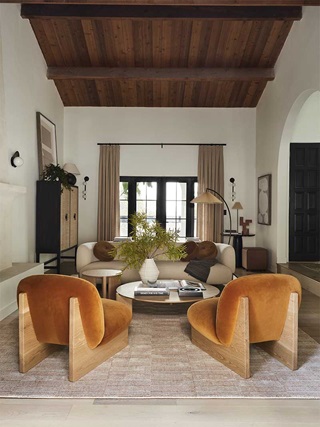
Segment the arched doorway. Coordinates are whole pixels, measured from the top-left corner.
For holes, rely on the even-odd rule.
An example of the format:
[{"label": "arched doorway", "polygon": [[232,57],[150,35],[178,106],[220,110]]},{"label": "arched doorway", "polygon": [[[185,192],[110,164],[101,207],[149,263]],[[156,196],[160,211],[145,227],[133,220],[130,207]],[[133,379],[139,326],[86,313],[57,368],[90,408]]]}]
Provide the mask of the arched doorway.
[{"label": "arched doorway", "polygon": [[[278,199],[277,210],[278,222],[277,245],[277,263],[286,263],[289,259],[289,190],[290,192],[289,173],[290,143],[293,142],[296,125],[299,120],[299,115],[309,99],[313,96],[318,96],[320,100],[320,91],[309,90],[302,93],[296,100],[292,106],[286,120],[282,135],[279,151],[278,172],[278,176],[282,178],[278,180]],[[308,141],[309,136],[306,136],[306,140],[303,142],[316,142],[314,141]],[[320,141],[319,137],[318,142]]]}]

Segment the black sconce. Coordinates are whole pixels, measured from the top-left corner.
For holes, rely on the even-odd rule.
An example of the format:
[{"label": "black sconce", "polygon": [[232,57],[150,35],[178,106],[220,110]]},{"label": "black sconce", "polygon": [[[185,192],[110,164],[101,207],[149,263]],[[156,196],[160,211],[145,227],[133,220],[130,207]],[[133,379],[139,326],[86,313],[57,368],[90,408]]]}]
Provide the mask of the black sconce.
[{"label": "black sconce", "polygon": [[89,181],[89,177],[87,176],[84,177],[83,187],[84,187],[82,192],[82,196],[84,200],[86,200],[87,194],[87,182]]}]

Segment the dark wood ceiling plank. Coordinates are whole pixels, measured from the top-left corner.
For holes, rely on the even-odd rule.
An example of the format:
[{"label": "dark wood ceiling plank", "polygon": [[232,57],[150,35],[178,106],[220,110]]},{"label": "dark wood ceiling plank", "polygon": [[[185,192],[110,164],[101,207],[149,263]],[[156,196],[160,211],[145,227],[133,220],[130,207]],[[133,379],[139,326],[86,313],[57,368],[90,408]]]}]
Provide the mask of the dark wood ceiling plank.
[{"label": "dark wood ceiling plank", "polygon": [[[257,46],[257,42],[260,32],[262,29],[264,25],[264,23],[260,21],[254,21],[251,28],[250,33],[240,65],[242,67],[250,67],[253,62],[253,54],[255,51]],[[259,48],[261,47],[260,45]]]},{"label": "dark wood ceiling plank", "polygon": [[241,26],[241,30],[240,35],[237,41],[234,46],[233,58],[230,66],[237,67],[241,65],[250,34],[253,26],[253,21],[243,21]]},{"label": "dark wood ceiling plank", "polygon": [[73,45],[78,59],[77,62],[79,65],[88,66],[92,63],[91,62],[88,50],[84,33],[81,20],[69,21],[70,31],[73,37]]},{"label": "dark wood ceiling plank", "polygon": [[202,82],[200,88],[199,87],[199,92],[198,103],[203,107],[205,107],[207,103],[208,91],[209,91],[210,83],[211,82]]},{"label": "dark wood ceiling plank", "polygon": [[281,21],[275,21],[272,23],[272,27],[265,45],[260,57],[260,59],[257,65],[263,67],[267,66],[270,57],[277,41],[278,40],[283,29],[283,22]]},{"label": "dark wood ceiling plank", "polygon": [[209,44],[211,36],[212,23],[208,21],[204,21],[206,22],[202,22],[201,36],[201,40],[199,48],[197,64],[197,66],[201,67],[205,66],[206,62],[206,59],[208,54]]},{"label": "dark wood ceiling plank", "polygon": [[148,107],[152,107],[153,105],[153,82],[151,81],[145,81],[147,82],[143,82],[145,90],[145,106]]},{"label": "dark wood ceiling plank", "polygon": [[85,19],[81,21],[81,23],[82,27],[86,45],[90,60],[90,64],[93,66],[102,66],[100,58],[98,41],[95,36],[95,34],[94,21],[93,21],[89,19]]},{"label": "dark wood ceiling plank", "polygon": [[[75,47],[75,43],[74,43],[76,39],[70,27],[70,21],[66,20],[52,20],[53,28],[54,26],[55,33],[64,61],[64,65],[78,66],[84,64],[79,58],[77,51]],[[89,63],[86,64],[89,65]]]},{"label": "dark wood ceiling plank", "polygon": [[230,26],[230,28],[225,45],[225,50],[223,55],[222,66],[227,67],[234,66],[234,56],[238,50],[240,46],[238,41],[241,35],[242,29],[243,31],[242,24],[244,22],[238,21],[234,21]]},{"label": "dark wood ceiling plank", "polygon": [[40,20],[40,19],[37,19],[30,21],[33,30],[41,50],[48,66],[52,66],[57,65],[55,56],[52,50],[50,45],[47,40],[47,36],[44,29],[43,25],[43,21]]},{"label": "dark wood ceiling plank", "polygon": [[106,82],[100,80],[96,80],[95,82],[97,94],[99,99],[99,102],[97,106],[111,106],[110,98],[108,96],[108,90],[106,86]]},{"label": "dark wood ceiling plank", "polygon": [[217,19],[230,20],[300,20],[302,16],[302,8],[298,6],[288,7],[274,7],[270,6],[252,7],[245,7],[239,6],[235,7],[219,6],[167,6],[163,5],[145,6],[137,5],[133,6],[111,5],[78,5],[26,4],[22,4],[21,9],[21,17],[28,19],[40,18],[45,19],[59,18],[70,19],[139,19],[152,19],[161,20],[168,19],[172,20],[176,19],[207,20]]},{"label": "dark wood ceiling plank", "polygon": [[182,107],[187,107],[185,108],[192,107],[192,98],[193,86],[193,82],[191,81],[186,81],[184,84],[184,94]]},{"label": "dark wood ceiling plank", "polygon": [[267,84],[267,82],[258,82],[256,85],[256,90],[254,95],[252,99],[250,107],[253,108],[254,108],[257,106],[260,99],[265,88]]},{"label": "dark wood ceiling plank", "polygon": [[207,57],[204,65],[207,67],[214,67],[215,65],[215,58],[216,56],[218,43],[220,38],[220,33],[221,35],[223,21],[218,21],[211,27],[211,31],[208,50],[207,53]]},{"label": "dark wood ceiling plank", "polygon": [[71,96],[72,97],[69,96],[70,92],[70,86],[65,84],[65,82],[63,81],[56,81],[55,84],[57,89],[59,93],[64,106],[72,106],[77,105],[77,101],[75,97]]},{"label": "dark wood ceiling plank", "polygon": [[113,46],[117,43],[115,43],[116,40],[113,33],[113,29],[112,22],[110,21],[102,21],[103,36],[104,44],[105,59],[107,66],[119,66],[119,61],[117,57],[116,58],[115,46]]},{"label": "dark wood ceiling plank", "polygon": [[[179,55],[179,67],[187,67],[188,65],[188,58],[191,39],[192,29],[192,21],[182,21],[181,26],[180,44]],[[182,87],[182,91],[184,90]]]},{"label": "dark wood ceiling plank", "polygon": [[63,53],[60,47],[58,39],[56,35],[55,29],[52,21],[48,21],[43,25],[45,36],[46,34],[46,43],[48,43],[53,54],[54,59],[56,65],[60,65],[61,66],[65,65],[65,63]]},{"label": "dark wood ceiling plank", "polygon": [[190,42],[188,58],[188,67],[194,67],[197,65],[198,61],[198,55],[200,50],[201,42],[202,44],[201,36],[202,26],[202,22],[198,20],[192,22],[192,29]]},{"label": "dark wood ceiling plank", "polygon": [[100,104],[100,100],[95,81],[91,80],[87,80],[83,82],[86,88],[86,92],[89,100],[89,105],[91,106],[95,106]]},{"label": "dark wood ceiling plank", "polygon": [[140,20],[138,21],[132,21],[132,29],[131,40],[127,40],[130,44],[133,52],[133,65],[139,67],[153,67],[152,48],[152,21],[147,21]]},{"label": "dark wood ceiling plank", "polygon": [[106,82],[109,83],[110,89],[112,89],[113,95],[115,101],[115,105],[117,106],[121,106],[121,107],[125,106],[124,104],[124,100],[123,100],[121,84],[119,80],[115,81]]},{"label": "dark wood ceiling plank", "polygon": [[82,67],[49,67],[47,71],[47,77],[54,80],[61,79],[68,79],[91,80],[100,79],[104,80],[111,79],[142,80],[222,80],[226,81],[239,80],[274,80],[274,70],[271,68],[146,68],[130,67],[126,68]]},{"label": "dark wood ceiling plank", "polygon": [[294,22],[287,22],[283,23],[279,36],[276,41],[274,48],[270,56],[268,61],[266,61],[267,67],[269,63],[273,65],[272,66],[275,64],[279,56],[283,46],[287,38]]},{"label": "dark wood ceiling plank", "polygon": [[227,21],[223,21],[216,50],[216,52],[214,60],[214,67],[222,67],[224,62],[224,53],[226,48],[226,44],[228,39],[228,37],[232,23],[231,23]]},{"label": "dark wood ceiling plank", "polygon": [[246,66],[252,66],[253,64],[255,65],[260,63],[261,56],[267,43],[269,36],[270,33],[272,29],[273,22],[265,22],[263,26],[260,29],[259,33],[257,34],[255,46],[254,44],[251,53],[251,57],[248,62]]}]

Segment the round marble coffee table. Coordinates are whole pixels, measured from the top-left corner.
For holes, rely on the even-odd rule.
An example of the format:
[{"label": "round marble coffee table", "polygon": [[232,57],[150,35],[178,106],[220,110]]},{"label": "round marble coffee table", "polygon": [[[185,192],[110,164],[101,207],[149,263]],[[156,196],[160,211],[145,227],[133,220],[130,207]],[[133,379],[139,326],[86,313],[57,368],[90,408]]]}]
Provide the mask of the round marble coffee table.
[{"label": "round marble coffee table", "polygon": [[[81,277],[87,278],[96,285],[96,279],[101,278],[102,280],[102,298],[115,299],[116,295],[116,289],[121,283],[121,277],[122,271],[113,269],[93,269],[91,270],[86,270],[81,273]],[[107,291],[107,283],[108,285],[108,294]]]},{"label": "round marble coffee table", "polygon": [[205,284],[206,290],[203,291],[203,297],[179,297],[178,290],[170,290],[170,294],[168,297],[144,296],[134,297],[134,288],[142,282],[139,281],[124,284],[117,287],[116,292],[116,300],[124,303],[132,309],[132,304],[134,300],[139,301],[154,303],[165,304],[177,304],[195,302],[200,300],[205,299],[211,298],[217,296],[220,292],[218,288],[212,285]]}]

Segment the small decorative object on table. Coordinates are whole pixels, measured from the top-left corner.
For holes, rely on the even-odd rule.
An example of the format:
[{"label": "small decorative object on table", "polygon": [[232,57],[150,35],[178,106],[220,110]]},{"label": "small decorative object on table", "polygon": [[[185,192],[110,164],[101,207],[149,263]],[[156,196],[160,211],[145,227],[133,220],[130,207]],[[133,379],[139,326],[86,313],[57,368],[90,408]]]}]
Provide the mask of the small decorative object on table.
[{"label": "small decorative object on table", "polygon": [[242,217],[240,217],[240,224],[242,227],[242,234],[245,235],[249,235],[249,229],[247,228],[252,221],[251,219],[244,220],[244,218]]}]

